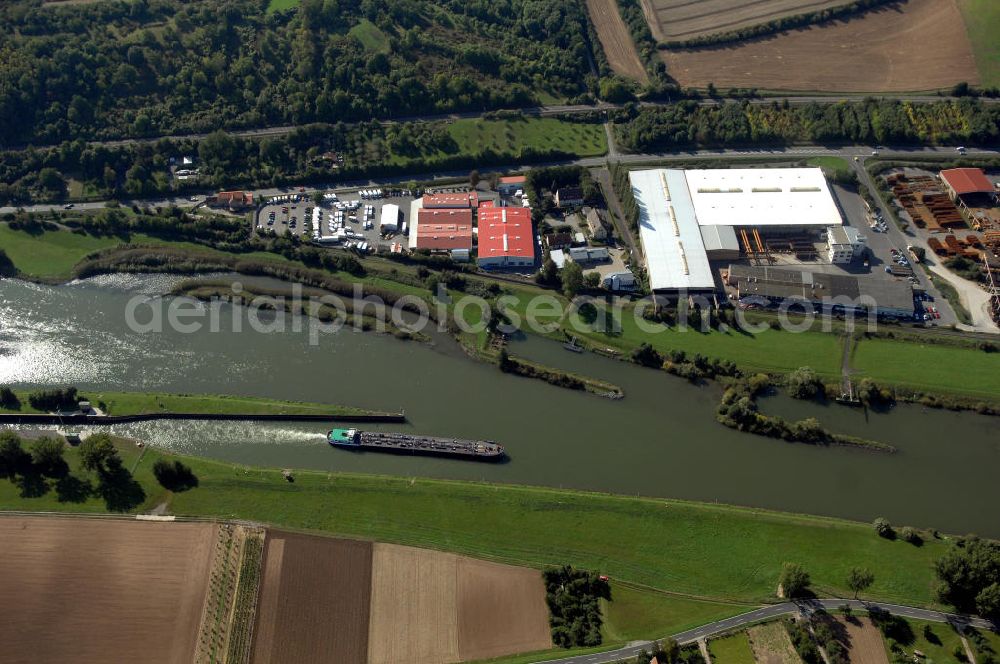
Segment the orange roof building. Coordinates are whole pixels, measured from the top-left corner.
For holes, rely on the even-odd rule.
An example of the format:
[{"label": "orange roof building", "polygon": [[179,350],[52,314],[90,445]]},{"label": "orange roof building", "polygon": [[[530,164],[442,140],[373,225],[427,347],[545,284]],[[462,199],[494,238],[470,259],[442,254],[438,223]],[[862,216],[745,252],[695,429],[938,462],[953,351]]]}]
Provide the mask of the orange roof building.
[{"label": "orange roof building", "polygon": [[981,168],[956,168],[940,171],[940,178],[947,187],[953,198],[961,196],[976,194],[991,194],[995,192],[994,186]]}]

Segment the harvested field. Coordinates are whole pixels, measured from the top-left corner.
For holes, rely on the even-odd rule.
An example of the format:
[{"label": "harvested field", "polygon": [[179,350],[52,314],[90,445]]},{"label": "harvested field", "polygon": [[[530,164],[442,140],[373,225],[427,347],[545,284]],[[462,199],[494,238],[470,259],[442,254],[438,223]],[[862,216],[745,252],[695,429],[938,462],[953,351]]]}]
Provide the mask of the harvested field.
[{"label": "harvested field", "polygon": [[344,662],[365,662],[367,657],[372,558],[372,545],[366,542],[343,540],[270,531],[267,537],[263,566],[263,575],[257,613],[252,661],[260,663],[293,663],[313,661]]},{"label": "harvested field", "polygon": [[802,664],[802,660],[795,650],[787,631],[780,621],[752,627],[747,631],[750,646],[757,664]]},{"label": "harvested field", "polygon": [[0,517],[0,554],[4,561],[1,585],[4,590],[4,609],[0,618],[0,634],[4,662],[47,662],[102,663],[111,661],[185,664],[193,660],[217,526],[210,524],[170,523],[47,517]]},{"label": "harvested field", "polygon": [[643,83],[648,82],[647,74],[628,29],[620,15],[617,0],[587,0],[587,8],[604,52],[613,71],[617,73]]},{"label": "harvested field", "polygon": [[684,41],[707,35],[732,31],[765,23],[785,17],[819,11],[848,4],[850,0],[769,0],[765,2],[757,0],[642,0],[644,11],[656,41]]},{"label": "harvested field", "polygon": [[871,622],[868,618],[853,618],[849,620],[839,616],[838,621],[845,627],[849,646],[849,656],[851,664],[889,664],[885,645],[881,633]]},{"label": "harvested field", "polygon": [[544,586],[539,570],[509,566],[466,558],[458,558],[458,632],[459,654],[462,661],[485,659],[516,652],[528,652],[552,648]]},{"label": "harvested field", "polygon": [[430,664],[459,661],[457,602],[457,556],[427,550],[375,543],[372,569],[371,616],[369,632],[369,663],[374,664]]},{"label": "harvested field", "polygon": [[848,92],[895,92],[936,90],[963,81],[978,85],[980,79],[964,23],[954,0],[910,0],[903,6],[872,11],[853,20],[812,27],[754,41],[738,46],[661,53],[670,75],[685,87],[706,87],[710,82],[723,89],[733,87],[777,90]]},{"label": "harvested field", "polygon": [[478,561],[450,554],[386,544],[375,544],[372,568],[371,617],[368,660],[371,664],[439,664],[552,648],[542,580],[539,571]]}]

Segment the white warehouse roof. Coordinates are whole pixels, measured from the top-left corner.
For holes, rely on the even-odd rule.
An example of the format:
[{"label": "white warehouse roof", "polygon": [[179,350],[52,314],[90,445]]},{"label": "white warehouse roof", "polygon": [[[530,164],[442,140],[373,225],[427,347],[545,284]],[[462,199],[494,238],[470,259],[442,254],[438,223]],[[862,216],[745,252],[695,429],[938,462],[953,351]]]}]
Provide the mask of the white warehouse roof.
[{"label": "white warehouse roof", "polygon": [[640,235],[647,261],[650,289],[655,290],[673,290],[686,289],[694,291],[714,289],[714,281],[683,171],[679,170],[632,171],[629,175],[635,200],[638,206]]},{"label": "white warehouse roof", "polygon": [[387,204],[382,206],[380,220],[380,228],[383,229],[390,228],[394,230],[397,229],[399,224],[400,210],[399,206],[395,204]]},{"label": "white warehouse roof", "polygon": [[756,169],[713,169],[684,171],[698,223],[703,226],[715,225],[732,226],[837,226],[844,223],[821,168],[760,168]]}]

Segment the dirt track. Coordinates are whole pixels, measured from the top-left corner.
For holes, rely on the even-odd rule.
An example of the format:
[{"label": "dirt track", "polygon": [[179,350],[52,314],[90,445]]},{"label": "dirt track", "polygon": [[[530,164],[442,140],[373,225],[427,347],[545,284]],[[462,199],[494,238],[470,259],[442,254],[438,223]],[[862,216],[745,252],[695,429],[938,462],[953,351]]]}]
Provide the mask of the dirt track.
[{"label": "dirt track", "polygon": [[682,41],[705,35],[732,31],[769,22],[782,17],[818,11],[846,4],[848,0],[768,0],[764,2],[756,0],[643,0],[647,20],[654,15],[658,28],[653,31],[657,41],[670,40]]},{"label": "dirt track", "polygon": [[647,82],[648,77],[631,36],[618,10],[617,0],[587,0],[587,7],[605,54],[612,69],[617,73],[643,83]]},{"label": "dirt track", "polygon": [[216,526],[210,524],[166,523],[47,517],[0,517],[0,583],[4,597],[0,619],[0,657],[5,663],[70,662],[77,664],[116,662],[191,663],[205,595]]},{"label": "dirt track", "polygon": [[779,90],[846,92],[889,92],[922,91],[949,87],[958,82],[979,83],[979,78],[963,20],[954,0],[911,0],[900,9],[887,8],[871,12],[860,18],[791,32],[734,47],[669,53],[661,52],[671,76],[685,87],[706,87],[710,82],[722,89],[733,87]]},{"label": "dirt track", "polygon": [[359,663],[367,660],[372,557],[372,545],[368,543],[270,531],[267,539],[252,660],[256,663],[344,662]]},{"label": "dirt track", "polygon": [[552,648],[551,633],[548,622],[549,614],[545,599],[544,585],[539,571],[465,558],[458,558],[458,640],[460,657],[464,661],[492,658],[515,652],[529,652]]}]

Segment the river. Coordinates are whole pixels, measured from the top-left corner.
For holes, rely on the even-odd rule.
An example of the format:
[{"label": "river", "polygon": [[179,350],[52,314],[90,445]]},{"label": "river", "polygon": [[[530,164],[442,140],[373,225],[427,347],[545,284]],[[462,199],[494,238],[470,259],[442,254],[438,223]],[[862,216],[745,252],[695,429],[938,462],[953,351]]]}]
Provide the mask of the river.
[{"label": "river", "polygon": [[719,388],[693,386],[679,378],[590,354],[573,354],[537,336],[513,340],[510,352],[614,382],[624,388],[627,398],[613,401],[509,375],[466,358],[447,338],[437,337],[433,346],[377,334],[342,331],[310,345],[306,331],[275,334],[223,331],[140,333],[126,326],[126,303],[137,293],[163,293],[177,278],[164,276],[115,275],[54,287],[9,280],[0,280],[0,383],[24,387],[72,384],[92,393],[101,389],[247,395],[351,405],[383,410],[405,409],[410,424],[394,427],[432,434],[493,439],[506,445],[511,461],[499,465],[339,451],[325,444],[323,425],[193,422],[135,424],[114,429],[174,451],[248,464],[529,484],[736,504],[870,521],[880,515],[896,523],[1000,537],[1000,482],[1000,420],[904,405],[877,416],[857,409],[797,402],[782,396],[764,399],[764,409],[791,418],[815,416],[833,430],[888,442],[899,448],[898,455],[788,443],[730,431],[713,420]]}]

